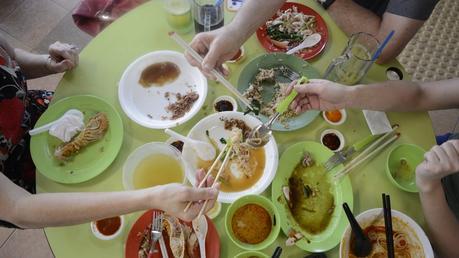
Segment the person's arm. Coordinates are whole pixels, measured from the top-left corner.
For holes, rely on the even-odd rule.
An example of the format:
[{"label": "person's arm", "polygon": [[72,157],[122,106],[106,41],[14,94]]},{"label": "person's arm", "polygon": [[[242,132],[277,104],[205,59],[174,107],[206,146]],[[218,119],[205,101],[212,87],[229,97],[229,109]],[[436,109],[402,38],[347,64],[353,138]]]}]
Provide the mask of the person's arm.
[{"label": "person's arm", "polygon": [[[118,192],[76,193],[46,193],[33,195],[24,190],[13,183],[0,172],[0,218],[23,228],[38,228],[42,227],[71,225],[143,210],[154,208],[166,211],[170,214],[188,221],[194,219],[197,215],[202,205],[195,202],[186,214],[183,210],[188,201],[212,200],[206,209],[211,209],[219,191],[215,188],[205,188],[197,189],[178,184],[172,184],[154,187],[141,190]],[[210,185],[212,178],[206,182]],[[202,179],[202,172],[199,173]]]},{"label": "person's arm", "polygon": [[385,63],[390,61],[397,57],[415,34],[425,21],[408,18],[387,12],[384,13],[382,19],[372,12],[359,5],[351,0],[337,0],[329,7],[328,11],[330,15],[341,29],[349,36],[354,33],[359,32],[366,32],[374,35],[381,43],[393,29],[395,32],[394,36],[386,47],[377,61],[377,63]]},{"label": "person's arm", "polygon": [[285,0],[252,0],[245,1],[243,6],[238,12],[236,16],[231,23],[217,30],[213,31],[200,33],[195,36],[190,44],[192,48],[204,57],[203,64],[199,63],[190,55],[186,53],[186,57],[189,62],[203,71],[206,76],[215,79],[211,73],[212,69],[217,68],[226,74],[221,65],[235,55],[242,44],[255,32],[258,27],[269,19],[278,10]]},{"label": "person's arm", "polygon": [[77,49],[73,45],[57,42],[49,46],[49,54],[43,55],[31,53],[18,48],[14,49],[14,58],[22,70],[27,79],[31,79],[45,76],[56,73],[64,72],[75,68],[78,64],[78,56]]},{"label": "person's arm", "polygon": [[432,82],[419,83],[407,81],[389,81],[366,85],[346,86],[325,80],[311,79],[309,83],[296,86],[295,87],[299,94],[292,104],[292,108],[297,112],[303,112],[312,109],[325,110],[347,108],[387,111],[423,111],[441,109],[457,108],[459,105],[459,79],[454,79]]},{"label": "person's arm", "polygon": [[425,160],[416,168],[416,183],[418,187],[422,206],[425,219],[429,229],[429,238],[432,242],[436,250],[441,257],[459,257],[459,248],[457,248],[459,241],[459,222],[449,207],[444,192],[441,181],[442,178],[451,174],[459,172],[459,140],[451,140],[439,146],[433,147],[430,151],[425,154]]}]

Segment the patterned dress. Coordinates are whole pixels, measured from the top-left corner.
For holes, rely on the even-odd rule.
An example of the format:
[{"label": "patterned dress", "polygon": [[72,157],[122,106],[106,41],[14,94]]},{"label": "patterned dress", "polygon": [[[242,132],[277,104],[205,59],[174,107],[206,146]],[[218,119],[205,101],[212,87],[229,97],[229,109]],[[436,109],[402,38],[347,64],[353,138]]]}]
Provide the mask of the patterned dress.
[{"label": "patterned dress", "polygon": [[52,92],[44,91],[28,91],[27,88],[26,80],[19,67],[8,55],[6,51],[0,47],[0,171],[6,175],[13,182],[31,193],[35,193],[35,167],[32,161],[29,150],[30,138],[28,132],[34,125],[41,114],[45,111],[52,96]]}]

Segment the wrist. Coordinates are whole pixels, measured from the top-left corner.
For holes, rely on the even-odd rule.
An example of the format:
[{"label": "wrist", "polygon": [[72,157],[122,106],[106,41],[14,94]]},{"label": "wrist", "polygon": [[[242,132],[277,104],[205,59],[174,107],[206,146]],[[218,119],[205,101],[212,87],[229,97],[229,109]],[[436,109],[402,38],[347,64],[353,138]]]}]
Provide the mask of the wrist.
[{"label": "wrist", "polygon": [[357,106],[357,101],[359,98],[360,86],[358,85],[354,86],[341,86],[344,87],[344,107],[342,108],[356,108]]},{"label": "wrist", "polygon": [[139,193],[140,200],[139,198],[140,203],[139,207],[140,206],[142,210],[155,209],[161,209],[160,205],[160,201],[158,200],[158,196],[161,196],[160,191],[160,186],[156,186],[154,187],[148,188],[136,191]]},{"label": "wrist", "polygon": [[416,184],[418,189],[421,194],[428,194],[437,191],[438,189],[442,189],[442,186],[441,179],[432,179],[424,178],[420,176],[416,176]]},{"label": "wrist", "polygon": [[54,74],[55,72],[51,69],[50,64],[50,55],[41,55],[39,56],[40,60],[39,63],[40,63],[46,73],[50,74]]}]

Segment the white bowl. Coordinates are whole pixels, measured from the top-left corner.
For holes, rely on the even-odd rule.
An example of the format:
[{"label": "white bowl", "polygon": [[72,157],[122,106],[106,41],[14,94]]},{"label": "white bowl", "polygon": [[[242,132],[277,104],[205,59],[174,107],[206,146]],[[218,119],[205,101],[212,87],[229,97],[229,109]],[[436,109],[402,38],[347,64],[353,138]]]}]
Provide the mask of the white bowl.
[{"label": "white bowl", "polygon": [[[118,95],[120,104],[123,110],[130,119],[140,125],[148,128],[161,129],[174,127],[184,123],[198,113],[204,103],[207,93],[207,81],[205,77],[196,67],[192,67],[187,61],[182,53],[171,51],[155,51],[142,56],[137,59],[127,67],[122,76],[119,83]],[[168,61],[177,65],[180,69],[180,76],[174,81],[160,87],[153,86],[146,88],[139,84],[139,79],[142,71],[151,64]],[[165,109],[169,102],[163,95],[167,92],[185,94],[191,88],[199,94],[199,98],[188,112],[182,117],[175,120],[163,119],[161,118],[171,116]]]},{"label": "white bowl", "polygon": [[320,143],[326,147],[329,148],[323,143],[323,139],[326,134],[332,133],[336,135],[337,135],[340,140],[340,146],[335,150],[331,150],[335,152],[341,151],[344,148],[345,144],[345,139],[342,133],[337,130],[333,129],[325,129],[321,134],[320,139]]},{"label": "white bowl", "polygon": [[[393,218],[395,217],[399,219],[407,225],[411,230],[410,234],[416,235],[420,242],[424,253],[425,257],[430,258],[434,257],[433,249],[426,235],[420,226],[412,219],[410,217],[399,211],[392,209],[391,213]],[[380,219],[384,220],[383,209],[381,208],[376,208],[365,211],[357,216],[356,215],[356,219],[362,228],[364,228],[370,225],[373,220]],[[349,225],[348,226],[344,233],[340,245],[340,257],[345,258],[349,252],[350,239],[351,229]]]},{"label": "white bowl", "polygon": [[92,232],[98,239],[103,240],[111,240],[115,238],[120,235],[123,230],[125,222],[124,221],[124,216],[120,215],[122,216],[119,216],[121,220],[121,223],[119,229],[112,235],[108,236],[101,234],[97,228],[96,224],[93,220],[90,224],[90,227]]},{"label": "white bowl", "polygon": [[[153,154],[157,154],[159,153],[163,154],[168,155],[176,159],[182,166],[184,173],[183,184],[186,180],[185,174],[189,173],[187,171],[189,167],[182,158],[182,154],[174,147],[166,143],[160,142],[152,142],[143,145],[134,150],[128,157],[124,164],[123,169],[123,185],[126,190],[133,190],[135,189],[133,181],[135,170],[141,161],[142,161],[147,157]],[[156,171],[152,171],[153,174]]]},{"label": "white bowl", "polygon": [[[189,132],[188,137],[198,140],[204,141],[208,141],[205,131],[210,130],[210,135],[217,143],[220,150],[223,148],[223,144],[218,140],[221,138],[228,138],[231,132],[224,129],[224,122],[219,119],[224,118],[233,118],[243,120],[248,126],[252,128],[262,123],[258,119],[250,115],[245,115],[240,112],[228,111],[215,113],[204,118],[195,125]],[[275,139],[271,136],[270,141],[262,148],[265,148],[265,158],[266,162],[263,174],[259,180],[251,187],[245,190],[237,192],[225,192],[221,191],[218,197],[218,202],[231,203],[235,200],[243,196],[251,194],[260,194],[271,184],[276,172],[278,164],[278,151]],[[197,164],[198,158],[194,151],[188,146],[184,144],[183,157],[190,166],[191,168],[187,174],[188,180],[195,186],[195,174],[198,168]]]},{"label": "white bowl", "polygon": [[333,122],[328,119],[325,114],[326,112],[327,111],[322,111],[322,116],[326,122],[330,124],[335,126],[343,124],[347,119],[347,113],[345,109],[341,109],[338,111],[340,111],[342,116],[340,121],[336,122]]},{"label": "white bowl", "polygon": [[221,111],[217,111],[215,107],[215,104],[222,100],[224,100],[228,101],[232,104],[233,108],[234,109],[230,111],[237,111],[238,107],[237,102],[233,97],[225,95],[217,97],[213,103],[213,109],[215,112],[219,112]]}]

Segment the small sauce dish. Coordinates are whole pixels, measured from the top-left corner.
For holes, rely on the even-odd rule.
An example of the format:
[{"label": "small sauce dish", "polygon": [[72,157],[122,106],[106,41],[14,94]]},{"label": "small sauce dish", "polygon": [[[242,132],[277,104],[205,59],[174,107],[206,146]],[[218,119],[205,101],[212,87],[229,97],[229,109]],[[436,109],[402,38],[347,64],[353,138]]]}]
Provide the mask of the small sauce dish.
[{"label": "small sauce dish", "polygon": [[345,141],[344,137],[342,133],[334,129],[327,129],[322,132],[320,139],[321,144],[322,144],[331,150],[335,152],[341,151],[344,147],[345,145]]},{"label": "small sauce dish", "polygon": [[103,219],[96,221],[92,221],[90,224],[91,230],[94,235],[99,239],[104,240],[110,240],[114,239],[118,236],[120,235],[123,230],[124,224],[124,216],[118,216],[116,217],[115,217]]},{"label": "small sauce dish", "polygon": [[217,97],[213,103],[213,108],[215,112],[233,111],[237,111],[238,108],[236,100],[232,97],[230,96],[225,95]]},{"label": "small sauce dish", "polygon": [[343,124],[346,121],[347,117],[347,113],[345,109],[338,109],[340,110],[324,111],[323,110],[322,115],[324,119],[324,120],[330,124],[335,126]]},{"label": "small sauce dish", "polygon": [[229,60],[226,62],[231,63],[237,63],[241,61],[245,58],[245,50],[243,46],[241,46],[237,53]]}]

